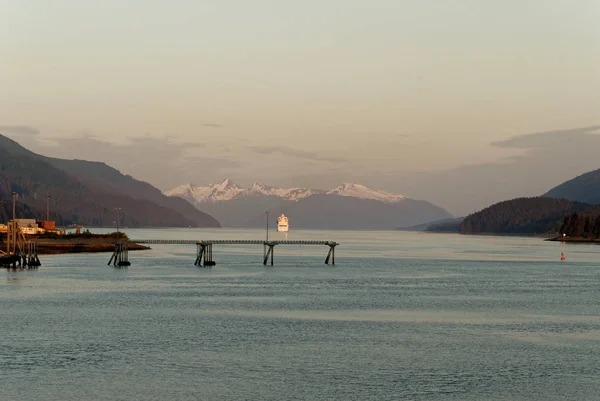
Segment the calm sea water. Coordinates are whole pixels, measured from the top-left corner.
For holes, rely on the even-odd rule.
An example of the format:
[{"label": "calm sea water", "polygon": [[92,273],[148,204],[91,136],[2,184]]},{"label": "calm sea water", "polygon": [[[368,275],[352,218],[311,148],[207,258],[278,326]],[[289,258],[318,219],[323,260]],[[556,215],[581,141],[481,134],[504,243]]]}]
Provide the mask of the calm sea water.
[{"label": "calm sea water", "polygon": [[[206,269],[194,267],[195,246],[155,246],[152,251],[131,252],[132,267],[121,269],[106,266],[109,254],[42,256],[43,267],[36,271],[0,271],[0,400],[485,400],[600,400],[600,247],[589,245],[566,245],[529,238],[476,237],[392,232],[292,231],[287,239],[339,240],[335,267],[323,265],[326,247],[277,247],[274,268],[262,266],[262,246],[215,246],[216,268]],[[126,230],[131,238],[214,239],[261,239],[265,232],[248,230]],[[568,261],[559,262],[563,250]]]}]

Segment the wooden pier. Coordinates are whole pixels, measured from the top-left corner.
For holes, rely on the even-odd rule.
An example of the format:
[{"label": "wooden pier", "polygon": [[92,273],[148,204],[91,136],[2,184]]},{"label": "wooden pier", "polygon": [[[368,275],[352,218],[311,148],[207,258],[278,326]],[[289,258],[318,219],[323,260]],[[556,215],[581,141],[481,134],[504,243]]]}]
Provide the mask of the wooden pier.
[{"label": "wooden pier", "polygon": [[275,246],[282,245],[305,245],[328,246],[329,250],[324,263],[335,265],[335,247],[339,245],[336,241],[317,241],[295,240],[268,241],[262,240],[204,240],[200,241],[188,240],[128,240],[115,243],[115,249],[107,265],[121,266],[130,266],[131,264],[128,259],[128,243],[144,244],[185,245],[196,245],[197,249],[194,266],[210,267],[216,265],[213,255],[213,245],[263,245],[263,265],[267,265],[270,260],[270,265],[274,266],[274,252]]},{"label": "wooden pier", "polygon": [[0,267],[15,268],[36,268],[42,265],[38,256],[37,242],[27,240],[21,231],[17,222],[13,220],[8,222],[7,229],[6,251],[0,250]]}]

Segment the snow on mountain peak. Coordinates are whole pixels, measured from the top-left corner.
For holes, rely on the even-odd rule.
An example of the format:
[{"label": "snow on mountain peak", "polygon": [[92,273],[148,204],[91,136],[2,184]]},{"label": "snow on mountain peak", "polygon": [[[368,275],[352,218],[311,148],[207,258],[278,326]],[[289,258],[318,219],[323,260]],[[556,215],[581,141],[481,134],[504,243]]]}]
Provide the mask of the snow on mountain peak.
[{"label": "snow on mountain peak", "polygon": [[215,188],[215,189],[220,191],[224,191],[228,189],[241,189],[241,187],[240,187],[231,180],[229,179],[225,179],[220,182],[211,185],[211,187]]},{"label": "snow on mountain peak", "polygon": [[165,195],[170,196],[179,196],[197,203],[212,202],[223,200],[229,200],[237,197],[244,193],[246,190],[242,188],[229,179],[225,179],[221,181],[210,185],[206,187],[196,186],[189,184],[182,185],[171,190],[165,191]]},{"label": "snow on mountain peak", "polygon": [[165,192],[166,195],[183,197],[196,203],[210,203],[229,200],[240,197],[247,196],[271,196],[280,198],[286,200],[299,200],[315,194],[327,194],[354,197],[364,199],[373,199],[388,203],[398,202],[405,199],[404,195],[399,195],[372,189],[366,186],[360,184],[346,183],[330,191],[301,188],[279,188],[266,185],[259,182],[254,182],[251,187],[246,189],[239,186],[229,179],[224,180],[205,187],[201,187],[190,184],[185,184]]},{"label": "snow on mountain peak", "polygon": [[314,192],[310,189],[296,188],[279,188],[270,186],[257,182],[255,182],[250,189],[250,191],[257,195],[275,196],[287,200],[298,200],[307,196],[309,196]]},{"label": "snow on mountain peak", "polygon": [[163,191],[166,196],[179,196],[181,197],[192,193],[195,187],[193,184],[189,183],[188,184],[184,184],[167,191]]},{"label": "snow on mountain peak", "polygon": [[250,189],[253,190],[261,191],[262,190],[268,190],[273,188],[259,182],[254,182],[251,187]]},{"label": "snow on mountain peak", "polygon": [[364,199],[372,199],[387,203],[394,203],[406,199],[406,197],[402,195],[389,193],[384,191],[372,189],[362,184],[348,183],[344,183],[344,184],[326,193],[334,195],[347,196]]}]

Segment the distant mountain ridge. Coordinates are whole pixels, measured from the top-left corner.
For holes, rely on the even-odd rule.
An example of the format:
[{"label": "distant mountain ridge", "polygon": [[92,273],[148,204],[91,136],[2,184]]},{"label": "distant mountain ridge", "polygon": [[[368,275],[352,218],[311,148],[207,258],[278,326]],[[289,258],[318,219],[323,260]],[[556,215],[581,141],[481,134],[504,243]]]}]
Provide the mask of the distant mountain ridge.
[{"label": "distant mountain ridge", "polygon": [[269,211],[274,220],[281,212],[290,218],[290,232],[296,229],[350,229],[355,230],[380,229],[393,230],[398,226],[415,224],[452,217],[450,213],[439,207],[425,201],[411,199],[406,196],[373,189],[360,184],[348,183],[330,190],[299,188],[279,188],[257,183],[245,189],[228,179],[202,188],[188,184],[164,192],[168,195],[181,197],[217,218],[223,225],[229,227],[262,228],[265,224],[265,211]]},{"label": "distant mountain ridge", "polygon": [[183,200],[169,198],[150,185],[121,174],[116,170],[102,163],[91,162],[80,160],[66,160],[49,158],[30,151],[11,139],[0,135],[0,197],[4,202],[4,208],[10,200],[14,191],[18,194],[18,217],[45,218],[46,193],[50,194],[50,218],[57,221],[58,225],[78,224],[100,226],[114,226],[116,222],[116,207],[121,208],[121,224],[132,227],[155,226],[170,227],[219,227],[219,222],[212,217],[198,210]]},{"label": "distant mountain ridge", "polygon": [[232,200],[241,197],[264,196],[272,196],[287,200],[296,200],[321,192],[308,189],[296,188],[291,188],[287,189],[272,187],[256,182],[249,188],[244,188],[239,186],[229,179],[204,187],[191,184],[185,184],[164,192],[165,195],[173,197],[180,197],[185,199],[192,203],[198,204]]},{"label": "distant mountain ridge", "polygon": [[458,217],[454,218],[450,218],[429,222],[424,223],[407,227],[400,227],[396,230],[402,231],[425,232],[459,232],[460,224],[464,221],[464,217]]},{"label": "distant mountain ridge", "polygon": [[218,221],[211,216],[202,212],[184,199],[166,196],[158,189],[146,182],[140,181],[128,175],[124,175],[112,167],[100,162],[93,162],[82,160],[71,160],[51,158],[45,158],[49,163],[85,183],[88,187],[103,191],[108,191],[130,197],[134,199],[150,201],[160,206],[174,210],[193,223],[191,225],[202,227],[219,227]]},{"label": "distant mountain ridge", "polygon": [[165,195],[181,197],[197,204],[218,202],[231,200],[242,197],[270,196],[292,201],[303,199],[313,195],[321,194],[347,196],[363,199],[371,199],[389,203],[399,202],[407,198],[403,195],[395,194],[379,190],[375,190],[360,184],[346,183],[329,191],[325,190],[304,188],[281,188],[269,186],[258,182],[253,183],[252,187],[244,188],[239,186],[229,179],[207,186],[195,186],[191,184],[185,184],[164,192]]},{"label": "distant mountain ridge", "polygon": [[555,187],[542,196],[544,197],[559,198],[592,204],[600,204],[600,169],[598,169],[578,176]]},{"label": "distant mountain ridge", "polygon": [[564,230],[581,234],[595,231],[588,228],[595,224],[600,208],[594,205],[600,204],[600,168],[581,175],[558,185],[539,197],[519,198],[496,203],[466,217],[460,226],[460,232],[464,234],[537,234],[558,233]]}]

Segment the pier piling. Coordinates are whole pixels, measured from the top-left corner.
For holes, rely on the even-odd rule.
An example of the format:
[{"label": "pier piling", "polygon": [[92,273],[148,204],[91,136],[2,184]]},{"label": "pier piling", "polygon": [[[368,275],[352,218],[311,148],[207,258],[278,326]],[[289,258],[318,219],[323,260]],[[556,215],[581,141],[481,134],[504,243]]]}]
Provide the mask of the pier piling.
[{"label": "pier piling", "polygon": [[121,242],[115,242],[115,247],[114,251],[109,260],[108,265],[114,264],[113,266],[123,267],[130,266],[131,264],[128,259],[128,241],[123,241]]},{"label": "pier piling", "polygon": [[328,244],[330,248],[327,256],[325,260],[325,264],[329,264],[330,258],[333,266],[334,264],[335,266],[335,248],[337,245],[337,243],[332,243]]},{"label": "pier piling", "polygon": [[215,266],[216,262],[213,260],[212,245],[211,243],[206,243],[203,241],[197,243],[197,255],[194,264],[196,266],[208,267]]},{"label": "pier piling", "polygon": [[274,264],[274,248],[276,244],[274,243],[265,243],[265,246],[268,246],[268,250],[264,256],[263,265],[267,265],[269,257],[270,255],[270,263],[272,267]]},{"label": "pier piling", "polygon": [[7,247],[6,252],[0,250],[0,267],[25,268],[36,268],[42,265],[38,256],[37,243],[26,239],[19,226],[18,222],[13,220],[8,222],[7,227],[7,232],[6,243]]}]

